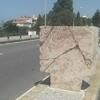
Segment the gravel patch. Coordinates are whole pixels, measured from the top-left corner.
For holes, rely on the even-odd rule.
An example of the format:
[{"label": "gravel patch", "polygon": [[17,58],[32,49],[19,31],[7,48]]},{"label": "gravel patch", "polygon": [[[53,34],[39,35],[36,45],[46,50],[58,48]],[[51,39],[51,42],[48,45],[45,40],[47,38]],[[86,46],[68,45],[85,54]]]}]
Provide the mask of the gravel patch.
[{"label": "gravel patch", "polygon": [[83,99],[85,92],[83,91],[76,92],[70,91],[68,91],[57,89],[48,88],[46,89],[35,98],[34,100],[83,100]]}]

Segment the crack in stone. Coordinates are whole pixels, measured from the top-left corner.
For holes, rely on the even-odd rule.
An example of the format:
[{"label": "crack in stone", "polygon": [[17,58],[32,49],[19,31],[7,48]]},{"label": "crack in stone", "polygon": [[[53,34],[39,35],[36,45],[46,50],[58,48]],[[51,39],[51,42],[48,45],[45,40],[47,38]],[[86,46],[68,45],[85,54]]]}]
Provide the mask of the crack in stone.
[{"label": "crack in stone", "polygon": [[86,58],[81,50],[79,46],[78,41],[76,41],[76,39],[72,31],[69,29],[73,39],[75,41],[77,49],[78,49],[82,56],[86,65],[89,70],[91,68],[87,65],[89,65],[93,62],[89,59],[86,59]]},{"label": "crack in stone", "polygon": [[[63,55],[66,54],[74,49],[77,49],[77,46],[76,46],[72,48],[71,48],[68,50],[67,50],[61,54],[54,58],[50,58],[52,59],[54,60],[43,70],[45,71],[54,63],[56,59],[57,59]],[[51,60],[49,59],[40,59],[43,60]]]},{"label": "crack in stone", "polygon": [[39,60],[44,60],[55,59],[63,55],[64,54],[65,54],[72,50],[76,48],[76,46],[74,46],[74,47],[69,49],[65,51],[61,54],[54,58],[42,59]]},{"label": "crack in stone", "polygon": [[[40,46],[42,46],[47,40],[51,33],[54,28],[54,26],[52,26],[49,32],[48,32],[44,34],[48,34],[45,40],[43,41],[45,42],[40,42]],[[46,27],[45,26],[45,28],[46,28]]]},{"label": "crack in stone", "polygon": [[[50,58],[54,60],[43,70],[45,71],[54,63],[56,59],[57,59],[63,55],[66,54],[74,49],[77,49],[81,54],[88,69],[89,69],[88,64],[89,66],[92,62],[88,59],[86,59],[78,46],[77,44],[76,46],[68,50],[67,50],[63,53],[54,58]],[[51,60],[49,59],[40,59],[43,60]]]},{"label": "crack in stone", "polygon": [[[69,52],[74,49],[77,49],[80,53],[82,56],[86,66],[87,66],[88,69],[90,69],[88,65],[89,65],[93,62],[89,59],[86,59],[84,55],[79,46],[78,41],[76,41],[76,39],[72,31],[69,29],[69,30],[74,41],[76,45],[76,46],[67,50],[61,54],[54,58],[42,59],[39,60],[48,60],[53,59],[53,61],[43,70],[45,71],[54,63],[56,59],[57,59],[63,55],[68,53]],[[50,32],[51,33],[54,27],[53,26]],[[47,38],[51,35],[49,34]],[[44,41],[45,42],[47,39]],[[43,44],[44,44],[44,43],[43,42]]]}]

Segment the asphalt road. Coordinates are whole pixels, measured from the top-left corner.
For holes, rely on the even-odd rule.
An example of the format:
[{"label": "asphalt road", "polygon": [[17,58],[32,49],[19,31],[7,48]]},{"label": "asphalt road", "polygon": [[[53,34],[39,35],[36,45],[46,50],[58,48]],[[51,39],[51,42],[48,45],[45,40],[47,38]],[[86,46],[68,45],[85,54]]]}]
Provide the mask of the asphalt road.
[{"label": "asphalt road", "polygon": [[39,69],[40,68],[39,61],[39,41],[37,40],[33,41],[30,41],[18,43],[4,45],[0,45],[0,100],[15,100],[15,98],[19,96],[26,91],[31,88],[36,81],[38,81],[46,76],[46,74],[45,73],[41,73]]}]

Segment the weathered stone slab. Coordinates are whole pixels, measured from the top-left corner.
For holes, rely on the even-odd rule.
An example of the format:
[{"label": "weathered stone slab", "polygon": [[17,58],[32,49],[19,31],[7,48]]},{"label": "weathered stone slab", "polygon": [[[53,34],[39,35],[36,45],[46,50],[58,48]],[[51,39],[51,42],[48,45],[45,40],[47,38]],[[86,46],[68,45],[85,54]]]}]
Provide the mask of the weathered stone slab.
[{"label": "weathered stone slab", "polygon": [[80,90],[81,88],[82,80],[83,80],[88,77],[90,77],[93,73],[95,69],[95,65],[96,53],[97,40],[98,28],[94,27],[77,27],[59,26],[51,26],[43,27],[43,26],[41,27],[40,36],[41,45],[40,50],[41,54],[40,57],[41,71],[44,71],[50,73],[51,77],[51,85],[52,87],[65,89],[72,90]]},{"label": "weathered stone slab", "polygon": [[73,91],[67,91],[58,89],[48,88],[46,89],[40,93],[40,94],[36,96],[34,100],[83,100],[84,94],[86,94],[82,91],[77,92]]}]

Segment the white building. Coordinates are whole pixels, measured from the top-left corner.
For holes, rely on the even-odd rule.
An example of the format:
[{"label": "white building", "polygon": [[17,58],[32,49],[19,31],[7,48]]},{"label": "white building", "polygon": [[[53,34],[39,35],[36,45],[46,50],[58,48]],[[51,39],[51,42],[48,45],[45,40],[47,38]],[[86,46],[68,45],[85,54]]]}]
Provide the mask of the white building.
[{"label": "white building", "polygon": [[17,26],[22,27],[26,27],[31,28],[33,23],[34,24],[35,24],[37,20],[37,17],[35,16],[29,17],[31,16],[22,16],[18,18],[13,21],[14,24],[15,22]]}]

